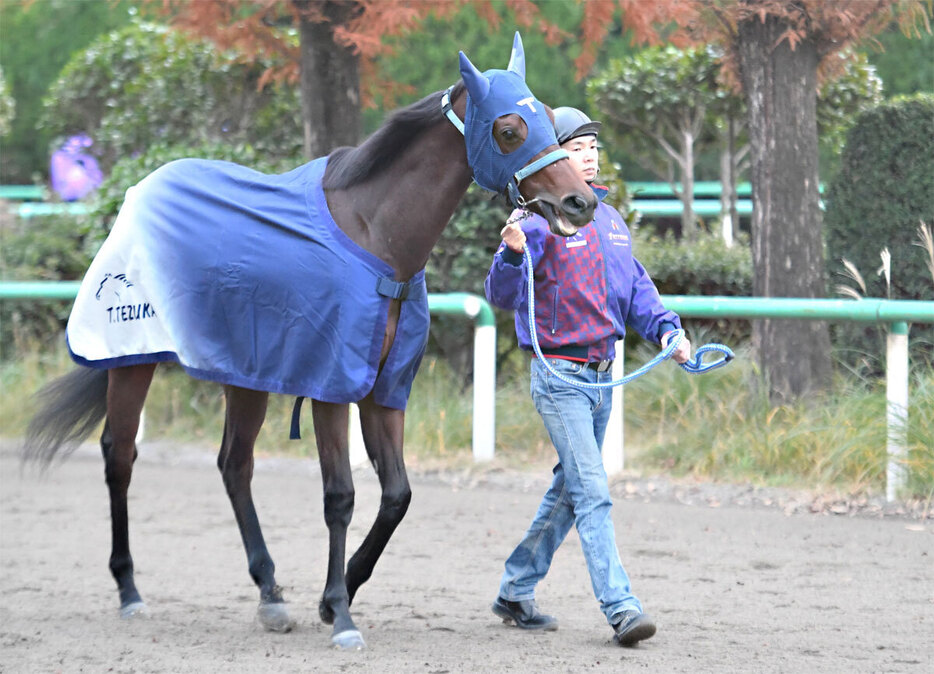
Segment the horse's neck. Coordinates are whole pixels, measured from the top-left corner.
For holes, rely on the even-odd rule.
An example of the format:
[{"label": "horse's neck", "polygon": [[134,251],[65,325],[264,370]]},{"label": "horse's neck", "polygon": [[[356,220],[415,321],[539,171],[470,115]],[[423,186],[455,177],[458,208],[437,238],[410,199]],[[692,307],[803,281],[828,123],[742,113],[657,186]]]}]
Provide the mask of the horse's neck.
[{"label": "horse's neck", "polygon": [[426,266],[430,253],[470,184],[471,172],[468,166],[463,138],[453,126],[444,122],[427,130],[384,171],[370,180],[347,189],[326,191],[328,205],[335,222],[354,242],[392,266],[398,280],[407,280]]}]

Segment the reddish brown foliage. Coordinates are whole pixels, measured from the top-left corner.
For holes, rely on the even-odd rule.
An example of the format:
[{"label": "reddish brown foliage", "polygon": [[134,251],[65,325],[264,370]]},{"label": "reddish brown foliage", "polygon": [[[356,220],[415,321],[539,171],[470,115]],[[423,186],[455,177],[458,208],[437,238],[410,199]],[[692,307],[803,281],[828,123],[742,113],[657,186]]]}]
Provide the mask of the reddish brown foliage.
[{"label": "reddish brown foliage", "polygon": [[[803,40],[814,40],[822,60],[822,71],[841,62],[827,56],[875,34],[895,20],[908,32],[930,31],[928,16],[932,0],[587,0],[583,2],[583,20],[580,32],[581,52],[575,63],[579,78],[585,76],[595,63],[599,46],[606,40],[615,15],[620,11],[623,26],[630,31],[634,43],[649,44],[669,42],[679,46],[715,43],[725,48],[725,72],[735,83],[737,26],[742,21],[776,18],[788,25],[781,38],[794,47]],[[326,2],[295,0],[144,0],[172,18],[173,24],[214,41],[222,48],[237,48],[249,61],[260,55],[277,55],[282,64],[267,71],[260,83],[261,87],[273,80],[297,80],[300,60],[298,42],[283,29],[303,21],[328,22],[323,9]],[[373,64],[376,57],[391,51],[384,37],[401,35],[418,27],[427,16],[449,17],[467,4],[495,30],[502,19],[490,0],[332,0],[355,6],[349,20],[333,27],[335,41],[359,54],[364,104],[372,104],[376,90],[389,99],[401,90],[399,84],[380,80]],[[560,28],[544,19],[533,0],[505,0],[519,26],[541,31],[552,45],[570,36]]]},{"label": "reddish brown foliage", "polygon": [[[282,64],[266,72],[259,85],[278,80],[297,81],[301,57],[297,38],[289,35],[284,28],[297,25],[302,21],[321,23],[329,21],[324,10],[327,3],[316,1],[266,0],[144,0],[171,18],[173,25],[215,42],[220,48],[236,48],[248,61],[263,55],[277,56]],[[374,65],[374,58],[391,50],[383,37],[401,35],[416,28],[427,16],[448,17],[468,3],[493,29],[500,23],[500,16],[490,1],[472,2],[465,0],[343,0],[343,4],[354,7],[348,20],[332,27],[336,44],[350,48],[359,55],[364,104],[372,103],[375,90],[390,98],[399,88],[398,84],[379,80]],[[531,0],[506,0],[519,26],[539,30],[552,42],[568,35],[540,17],[539,9]]]},{"label": "reddish brown foliage", "polygon": [[605,39],[608,29],[617,10],[621,10],[623,26],[631,31],[633,42],[653,45],[665,40],[679,46],[714,43],[721,45],[726,51],[726,70],[735,77],[737,25],[748,20],[764,21],[772,16],[788,26],[779,40],[788,42],[792,49],[803,40],[813,41],[822,60],[823,71],[832,65],[836,67],[840,62],[827,56],[877,33],[895,20],[905,32],[931,31],[928,18],[932,0],[651,0],[590,0],[584,4],[585,18],[581,32],[583,50],[575,63],[579,76],[583,76],[595,62],[598,45]]}]

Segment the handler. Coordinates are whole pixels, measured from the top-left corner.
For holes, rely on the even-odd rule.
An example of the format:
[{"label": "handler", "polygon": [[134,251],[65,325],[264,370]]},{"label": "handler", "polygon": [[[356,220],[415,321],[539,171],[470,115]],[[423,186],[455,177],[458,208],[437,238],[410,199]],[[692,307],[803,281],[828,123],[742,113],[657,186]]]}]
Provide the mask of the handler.
[{"label": "handler", "polygon": [[[528,245],[535,270],[536,328],[541,348],[555,370],[572,379],[590,383],[611,381],[615,343],[624,336],[627,323],[647,340],[666,346],[673,330],[681,327],[679,316],[663,307],[658,292],[642,265],[634,258],[631,239],[625,220],[614,208],[602,202],[608,190],[591,185],[600,202],[592,222],[567,239],[550,234],[545,218],[516,210],[501,232],[503,240],[485,282],[486,296],[497,307],[515,310],[515,325],[520,348],[532,352],[528,321],[527,272],[522,246]],[[619,645],[631,646],[654,635],[656,626],[630,588],[630,580],[619,558],[611,514],[611,501],[601,450],[612,402],[612,389],[580,389],[558,380],[533,356],[531,367],[531,396],[558,453],[553,480],[521,542],[507,559],[493,613],[526,629],[557,630],[557,619],[539,612],[534,599],[536,585],[548,572],[553,556],[573,524],[577,528],[594,593]],[[600,125],[575,108],[565,107],[554,109],[557,139],[570,156],[571,165],[591,184],[599,171],[597,137]],[[685,337],[672,356],[678,363],[689,361],[692,347]]]}]

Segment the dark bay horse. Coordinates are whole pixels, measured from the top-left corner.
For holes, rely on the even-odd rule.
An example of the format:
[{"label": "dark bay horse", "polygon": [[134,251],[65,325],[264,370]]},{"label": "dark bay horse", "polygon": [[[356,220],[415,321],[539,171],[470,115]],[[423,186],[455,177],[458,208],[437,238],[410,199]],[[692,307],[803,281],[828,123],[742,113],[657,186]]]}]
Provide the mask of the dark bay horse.
[{"label": "dark bay horse", "polygon": [[[332,641],[338,648],[364,648],[364,642],[351,617],[350,606],[406,512],[411,495],[403,457],[404,408],[428,330],[423,273],[429,254],[472,180],[546,216],[554,233],[568,236],[590,221],[597,201],[558,149],[549,113],[524,84],[525,56],[517,34],[509,68],[481,73],[461,54],[461,82],[392,114],[384,125],[358,147],[342,149],[281,176],[264,176],[232,164],[187,159],[164,166],[131,190],[110,236],[89,270],[68,324],[69,350],[81,367],[46,386],[40,393],[41,406],[27,433],[25,457],[47,462],[89,435],[105,419],[101,442],[111,506],[112,548],[109,566],[118,586],[122,616],[130,617],[148,610],[135,585],[128,530],[127,493],[137,452],[135,440],[146,395],[158,362],[175,361],[192,375],[225,384],[226,410],[218,464],[244,542],[249,572],[260,591],[259,619],[267,630],[288,631],[292,627],[251,496],[254,442],[263,423],[270,391],[310,397],[324,490],[324,516],[330,536],[327,582],[318,608],[321,619],[333,626]],[[365,448],[379,478],[382,494],[376,520],[359,548],[345,564],[346,534],[355,501],[348,451],[348,403],[358,402]],[[365,295],[345,294],[357,267],[367,267]],[[319,343],[302,331],[332,329],[340,344]],[[320,234],[304,221],[312,211],[331,223]],[[332,262],[321,256],[325,241],[337,241],[339,252]],[[318,304],[338,295],[337,307],[325,310]],[[346,375],[332,363],[353,363]],[[247,295],[225,294],[231,286]],[[106,280],[116,292],[101,292]]]}]

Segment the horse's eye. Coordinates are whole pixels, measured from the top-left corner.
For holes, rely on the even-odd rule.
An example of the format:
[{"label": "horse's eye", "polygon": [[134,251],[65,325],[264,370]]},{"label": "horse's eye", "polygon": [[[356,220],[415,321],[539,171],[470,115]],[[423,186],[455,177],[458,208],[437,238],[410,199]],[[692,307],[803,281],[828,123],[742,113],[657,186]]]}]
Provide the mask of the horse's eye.
[{"label": "horse's eye", "polygon": [[494,136],[499,146],[501,151],[508,154],[512,152],[522,145],[525,138],[526,126],[524,121],[516,115],[514,118],[500,118],[497,122],[494,128]]}]

